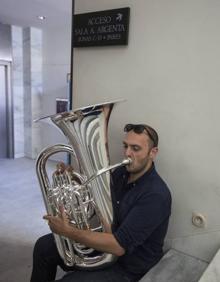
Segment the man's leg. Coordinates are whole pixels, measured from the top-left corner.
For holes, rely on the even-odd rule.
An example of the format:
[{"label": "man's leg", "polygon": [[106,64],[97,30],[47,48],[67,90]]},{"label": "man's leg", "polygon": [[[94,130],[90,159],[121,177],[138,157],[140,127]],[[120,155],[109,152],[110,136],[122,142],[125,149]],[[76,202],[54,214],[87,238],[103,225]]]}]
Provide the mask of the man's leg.
[{"label": "man's leg", "polygon": [[66,274],[62,279],[58,280],[55,281],[58,282],[78,282],[76,281],[83,282],[131,282],[132,280],[120,267],[117,263],[116,264],[109,267],[105,269],[89,271],[83,270],[75,270]]},{"label": "man's leg", "polygon": [[40,237],[37,241],[34,247],[33,258],[33,268],[30,282],[46,282],[55,280],[57,268],[58,264],[59,265],[65,270],[67,271],[74,268],[69,268],[64,265],[63,261],[59,255],[54,239],[53,235],[51,234],[47,234],[47,235]]}]

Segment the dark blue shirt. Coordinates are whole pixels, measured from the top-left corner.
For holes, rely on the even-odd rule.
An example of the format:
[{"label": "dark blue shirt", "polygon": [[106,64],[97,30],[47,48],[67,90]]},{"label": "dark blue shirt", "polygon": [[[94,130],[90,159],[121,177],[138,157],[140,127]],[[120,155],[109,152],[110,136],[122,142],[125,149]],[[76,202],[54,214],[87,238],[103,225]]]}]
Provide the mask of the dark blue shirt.
[{"label": "dark blue shirt", "polygon": [[128,173],[125,168],[120,168],[114,171],[112,175],[112,191],[113,213],[113,222],[112,226],[113,234],[118,242],[125,250],[125,254],[118,259],[118,263],[133,277],[138,279],[160,260],[163,254],[163,250],[162,249],[168,226],[169,217],[171,212],[171,196],[168,187],[155,170],[154,164],[152,167],[142,176],[134,182],[128,184]]}]

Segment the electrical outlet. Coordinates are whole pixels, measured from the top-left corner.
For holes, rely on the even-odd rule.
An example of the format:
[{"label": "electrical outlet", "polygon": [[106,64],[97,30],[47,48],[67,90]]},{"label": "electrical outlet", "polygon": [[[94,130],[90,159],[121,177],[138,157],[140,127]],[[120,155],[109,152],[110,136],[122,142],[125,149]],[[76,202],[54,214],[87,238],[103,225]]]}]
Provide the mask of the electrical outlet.
[{"label": "electrical outlet", "polygon": [[205,228],[207,224],[207,220],[205,216],[200,213],[194,212],[192,214],[192,224],[197,227],[200,228]]}]

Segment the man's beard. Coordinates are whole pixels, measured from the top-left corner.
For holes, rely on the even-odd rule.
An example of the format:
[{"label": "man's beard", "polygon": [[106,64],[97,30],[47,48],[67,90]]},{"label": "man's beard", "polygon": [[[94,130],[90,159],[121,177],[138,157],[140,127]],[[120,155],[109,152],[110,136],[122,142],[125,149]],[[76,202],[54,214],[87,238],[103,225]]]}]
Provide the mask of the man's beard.
[{"label": "man's beard", "polygon": [[151,162],[151,159],[149,157],[149,153],[146,158],[145,159],[145,160],[141,166],[136,168],[132,169],[132,162],[131,165],[131,169],[129,169],[129,165],[127,166],[126,167],[127,171],[131,174],[135,175],[136,174],[140,174],[138,173],[144,172]]}]

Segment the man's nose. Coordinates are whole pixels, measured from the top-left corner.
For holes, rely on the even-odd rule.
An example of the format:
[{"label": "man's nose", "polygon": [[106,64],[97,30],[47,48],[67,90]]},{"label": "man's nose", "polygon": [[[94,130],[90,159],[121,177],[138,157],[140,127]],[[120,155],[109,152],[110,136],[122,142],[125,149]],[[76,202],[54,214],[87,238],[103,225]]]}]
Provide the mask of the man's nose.
[{"label": "man's nose", "polygon": [[131,157],[131,150],[128,146],[125,150],[125,156],[127,157]]}]

